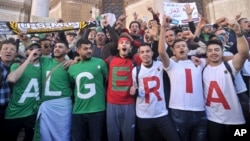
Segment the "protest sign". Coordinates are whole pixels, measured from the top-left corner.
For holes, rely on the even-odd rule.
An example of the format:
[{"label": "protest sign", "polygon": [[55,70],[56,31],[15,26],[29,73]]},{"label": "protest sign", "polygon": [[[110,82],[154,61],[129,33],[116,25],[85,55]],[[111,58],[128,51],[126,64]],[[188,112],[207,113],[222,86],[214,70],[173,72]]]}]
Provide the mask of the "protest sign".
[{"label": "protest sign", "polygon": [[[185,8],[184,6],[188,3],[174,3],[164,2],[163,4],[164,8],[163,6],[164,14],[165,14],[171,17],[172,19],[172,24],[179,25],[188,24],[188,21],[187,16],[184,10]],[[196,5],[196,3],[194,2],[190,3],[189,3],[191,8],[194,8],[194,10],[192,14],[193,21],[195,22],[195,23],[199,21],[199,17],[198,12]]]}]

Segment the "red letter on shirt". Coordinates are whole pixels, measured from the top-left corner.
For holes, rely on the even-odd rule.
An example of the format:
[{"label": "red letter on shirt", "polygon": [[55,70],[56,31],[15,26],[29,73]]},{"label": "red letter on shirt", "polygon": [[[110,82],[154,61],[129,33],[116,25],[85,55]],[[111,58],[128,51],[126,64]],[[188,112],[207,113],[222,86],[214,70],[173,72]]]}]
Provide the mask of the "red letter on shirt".
[{"label": "red letter on shirt", "polygon": [[[159,90],[158,92],[160,85],[160,81],[158,77],[154,76],[151,77],[143,78],[143,82],[145,91],[145,102],[148,103],[150,102],[150,98],[149,93],[151,92],[155,94],[159,102],[160,101],[163,99],[160,97]],[[149,88],[148,84],[150,83],[148,82],[153,83],[149,81],[155,81],[156,85],[155,87]]]},{"label": "red letter on shirt", "polygon": [[186,92],[189,93],[193,93],[192,79],[191,69],[185,69],[186,81]]},{"label": "red letter on shirt", "polygon": [[[207,98],[206,103],[207,106],[210,106],[211,102],[220,103],[222,104],[225,109],[231,109],[224,96],[220,88],[219,87],[217,82],[215,81],[211,81],[210,86],[209,84],[209,89]],[[218,98],[216,97],[212,97],[212,93],[214,89],[215,90],[217,94]]]}]

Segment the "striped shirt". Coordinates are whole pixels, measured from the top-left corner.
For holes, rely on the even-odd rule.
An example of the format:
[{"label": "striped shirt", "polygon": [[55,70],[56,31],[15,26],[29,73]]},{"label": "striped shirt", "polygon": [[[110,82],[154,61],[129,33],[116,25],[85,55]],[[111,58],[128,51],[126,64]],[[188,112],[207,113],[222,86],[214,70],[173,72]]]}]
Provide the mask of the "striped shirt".
[{"label": "striped shirt", "polygon": [[7,105],[8,102],[10,98],[11,92],[10,85],[7,80],[7,76],[9,73],[9,66],[4,65],[2,61],[0,61],[0,74],[1,72],[0,79],[0,106],[4,106]]}]

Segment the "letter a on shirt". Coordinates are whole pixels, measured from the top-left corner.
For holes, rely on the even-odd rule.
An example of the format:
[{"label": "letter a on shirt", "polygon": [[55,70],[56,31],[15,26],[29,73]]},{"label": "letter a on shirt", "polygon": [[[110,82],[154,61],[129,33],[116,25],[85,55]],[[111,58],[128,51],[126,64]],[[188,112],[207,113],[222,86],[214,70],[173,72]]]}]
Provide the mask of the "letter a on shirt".
[{"label": "letter a on shirt", "polygon": [[[222,92],[217,82],[215,81],[211,81],[210,85],[209,86],[208,95],[206,103],[207,107],[208,105],[209,107],[212,102],[217,103],[221,103],[225,109],[231,109]],[[212,92],[213,94],[213,91],[214,89],[217,95],[217,97],[213,97]]]}]

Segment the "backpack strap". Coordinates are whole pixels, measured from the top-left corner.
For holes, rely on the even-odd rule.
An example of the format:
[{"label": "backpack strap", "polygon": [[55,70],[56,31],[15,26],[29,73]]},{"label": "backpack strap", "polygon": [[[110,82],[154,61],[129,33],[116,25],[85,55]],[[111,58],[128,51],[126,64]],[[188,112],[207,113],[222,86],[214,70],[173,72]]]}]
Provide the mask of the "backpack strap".
[{"label": "backpack strap", "polygon": [[63,66],[63,64],[67,61],[65,60],[61,62],[54,67],[53,67],[49,73],[46,77],[45,82],[48,80],[51,75],[58,67]]},{"label": "backpack strap", "polygon": [[[227,70],[230,74],[232,79],[233,84],[235,85],[235,79],[233,75],[232,70],[230,66],[227,61],[224,61],[224,64]],[[202,77],[203,79],[203,74],[204,70],[207,66],[207,63],[202,70]]]},{"label": "backpack strap", "polygon": [[207,66],[207,64],[203,67],[202,72],[202,80],[203,78],[203,74],[204,70]]},{"label": "backpack strap", "polygon": [[139,86],[139,82],[138,78],[141,67],[141,65],[137,65],[136,68],[136,83],[137,87],[136,91],[136,95],[137,97],[139,90],[138,92]]},{"label": "backpack strap", "polygon": [[230,73],[233,84],[235,85],[235,79],[233,75],[232,70],[230,66],[227,61],[224,61],[224,64],[225,66],[229,72]]},{"label": "backpack strap", "polygon": [[137,67],[136,65],[136,80],[137,88],[139,86],[139,82],[138,78],[141,67],[139,64]]},{"label": "backpack strap", "polygon": [[204,69],[207,67],[207,63],[203,68],[201,74],[202,74],[201,78],[202,76],[202,84],[204,90],[204,84],[203,77]]}]

